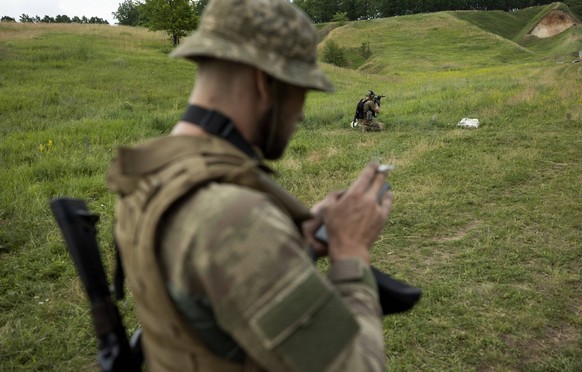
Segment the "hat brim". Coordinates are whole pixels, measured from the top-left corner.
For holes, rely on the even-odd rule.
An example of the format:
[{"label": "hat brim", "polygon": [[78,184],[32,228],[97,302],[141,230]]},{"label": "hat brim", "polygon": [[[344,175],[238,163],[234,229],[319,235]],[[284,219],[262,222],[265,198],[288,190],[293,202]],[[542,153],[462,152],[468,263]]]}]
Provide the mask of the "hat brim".
[{"label": "hat brim", "polygon": [[284,82],[309,89],[330,92],[334,91],[333,85],[329,79],[316,63],[310,63],[303,61],[290,59],[278,53],[263,50],[253,45],[246,44],[242,42],[238,43],[224,39],[217,35],[198,30],[188,37],[176,48],[169,55],[175,58],[180,57],[188,58],[203,57],[211,57],[243,63],[257,67],[272,76]]}]

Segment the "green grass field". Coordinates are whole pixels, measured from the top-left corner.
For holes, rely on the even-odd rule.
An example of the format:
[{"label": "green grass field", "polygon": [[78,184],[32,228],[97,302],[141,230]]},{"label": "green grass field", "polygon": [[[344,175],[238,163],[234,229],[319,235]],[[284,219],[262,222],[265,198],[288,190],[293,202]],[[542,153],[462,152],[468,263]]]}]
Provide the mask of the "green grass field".
[{"label": "green grass field", "polygon": [[[332,96],[313,92],[307,99],[306,116],[282,161],[275,164],[281,184],[310,206],[332,190],[346,187],[370,160],[397,165],[390,177],[394,192],[394,210],[372,253],[375,266],[423,289],[424,297],[410,313],[384,318],[388,370],[582,371],[582,63],[572,63],[582,48],[582,25],[578,25],[553,38],[540,40],[525,36],[522,30],[549,8],[540,6],[515,13],[485,12],[444,12],[349,23],[328,32],[322,42],[332,39],[345,49],[352,68],[323,65],[338,89]],[[108,267],[112,264],[113,197],[105,187],[105,173],[118,145],[166,134],[182,113],[196,73],[193,64],[168,58],[171,45],[165,35],[138,28],[82,25],[0,24],[0,370],[94,370],[96,346],[86,298],[48,206],[50,198],[64,195],[86,199],[91,210],[101,215],[99,239]],[[382,133],[362,133],[349,127],[356,103],[369,88],[384,95],[380,120],[387,124]],[[138,327],[130,298],[120,304],[130,331]],[[464,117],[480,119],[479,129],[461,129],[456,123]],[[369,41],[372,55],[364,60],[357,51],[363,41]]]}]

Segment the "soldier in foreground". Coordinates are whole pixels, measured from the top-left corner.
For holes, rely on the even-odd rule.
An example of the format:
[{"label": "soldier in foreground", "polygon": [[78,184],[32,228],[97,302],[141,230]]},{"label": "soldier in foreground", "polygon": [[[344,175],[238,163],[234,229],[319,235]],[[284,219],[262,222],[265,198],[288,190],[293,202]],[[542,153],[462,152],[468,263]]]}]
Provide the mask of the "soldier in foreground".
[{"label": "soldier in foreground", "polygon": [[[376,197],[386,178],[375,163],[368,166],[346,192],[331,194],[310,211],[271,180],[262,159],[280,159],[302,115],[307,90],[333,91],[332,84],[316,64],[317,31],[307,16],[286,0],[211,0],[196,31],[172,52],[173,56],[186,58],[198,63],[197,78],[185,113],[170,135],[132,148],[121,147],[108,175],[109,188],[118,194],[115,235],[142,329],[146,360],[150,370],[184,371],[189,370],[218,371],[380,371],[385,369],[383,326],[376,285],[370,270],[370,250],[391,211],[392,193],[388,191],[380,201]],[[326,277],[318,272],[307,252],[309,246],[317,255],[330,257],[330,270]],[[314,239],[314,233],[323,221],[327,226],[329,245],[324,245]]]}]

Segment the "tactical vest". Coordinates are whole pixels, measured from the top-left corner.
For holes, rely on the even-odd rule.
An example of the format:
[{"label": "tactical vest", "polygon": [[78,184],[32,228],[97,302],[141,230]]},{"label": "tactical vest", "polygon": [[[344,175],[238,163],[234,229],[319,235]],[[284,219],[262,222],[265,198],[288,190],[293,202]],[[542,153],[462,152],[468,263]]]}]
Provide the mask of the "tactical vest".
[{"label": "tactical vest", "polygon": [[357,105],[355,115],[355,119],[362,119],[366,118],[366,114],[364,111],[364,106],[367,101],[368,103],[368,99],[366,98],[362,98],[364,99],[360,99]]},{"label": "tactical vest", "polygon": [[176,201],[190,191],[210,182],[230,183],[254,189],[267,194],[299,227],[301,222],[311,217],[309,210],[272,180],[257,161],[250,158],[228,142],[216,137],[168,136],[134,148],[120,148],[108,175],[108,187],[119,195],[116,205],[116,224],[115,233],[128,283],[133,295],[137,312],[143,331],[143,344],[148,369],[155,371],[255,371],[261,368],[248,358],[242,365],[218,357],[208,350],[179,313],[166,288],[156,250],[157,234],[159,222],[164,213]]}]

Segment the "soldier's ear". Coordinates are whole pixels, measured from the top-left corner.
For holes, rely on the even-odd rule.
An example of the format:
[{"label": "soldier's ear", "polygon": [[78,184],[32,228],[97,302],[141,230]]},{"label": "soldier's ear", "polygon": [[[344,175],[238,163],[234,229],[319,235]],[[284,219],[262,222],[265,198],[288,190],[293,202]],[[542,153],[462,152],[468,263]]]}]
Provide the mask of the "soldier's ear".
[{"label": "soldier's ear", "polygon": [[267,109],[271,106],[273,99],[274,80],[271,76],[259,69],[255,69],[255,78],[257,90],[257,94],[260,106]]}]

